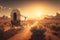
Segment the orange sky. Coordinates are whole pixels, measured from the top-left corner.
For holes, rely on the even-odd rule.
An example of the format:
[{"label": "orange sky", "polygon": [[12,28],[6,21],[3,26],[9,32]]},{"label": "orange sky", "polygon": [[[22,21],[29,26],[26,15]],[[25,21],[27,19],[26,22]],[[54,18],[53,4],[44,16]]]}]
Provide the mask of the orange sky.
[{"label": "orange sky", "polygon": [[[60,12],[60,7],[59,7],[60,5],[57,5],[52,3],[48,3],[48,2],[30,2],[28,3],[28,2],[24,4],[19,5],[19,4],[15,5],[15,7],[13,6],[13,7],[11,6],[11,7],[7,7],[7,6],[6,7],[4,6],[6,9],[3,8],[4,10],[3,10],[0,12],[0,15],[6,15],[10,17],[10,14],[13,8],[14,9],[16,8],[19,9],[20,13],[28,18],[27,19],[43,19],[45,17],[45,15],[52,15],[55,16],[56,15],[56,12]],[[2,7],[3,7],[3,6]]]}]

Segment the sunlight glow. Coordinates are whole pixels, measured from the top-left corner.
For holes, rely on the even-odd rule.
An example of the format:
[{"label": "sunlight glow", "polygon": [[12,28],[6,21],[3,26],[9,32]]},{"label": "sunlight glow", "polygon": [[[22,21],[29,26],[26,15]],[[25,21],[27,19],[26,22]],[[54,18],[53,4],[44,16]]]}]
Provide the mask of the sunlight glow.
[{"label": "sunlight glow", "polygon": [[41,17],[42,16],[42,12],[38,10],[35,12],[36,17]]}]

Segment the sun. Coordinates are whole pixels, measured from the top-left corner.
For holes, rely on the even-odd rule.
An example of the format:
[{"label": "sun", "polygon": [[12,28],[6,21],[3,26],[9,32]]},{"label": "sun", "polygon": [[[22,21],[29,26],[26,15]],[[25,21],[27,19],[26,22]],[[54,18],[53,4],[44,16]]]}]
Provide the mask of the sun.
[{"label": "sun", "polygon": [[36,15],[34,16],[38,19],[43,19],[44,17],[44,15],[41,10],[36,10],[34,15]]},{"label": "sun", "polygon": [[43,16],[42,12],[38,10],[36,11],[35,12],[36,17],[40,17]]}]

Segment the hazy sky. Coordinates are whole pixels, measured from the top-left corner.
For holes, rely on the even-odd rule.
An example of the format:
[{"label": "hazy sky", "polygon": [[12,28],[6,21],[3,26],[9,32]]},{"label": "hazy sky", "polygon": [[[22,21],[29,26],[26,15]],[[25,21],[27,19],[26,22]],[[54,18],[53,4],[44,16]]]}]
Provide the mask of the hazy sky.
[{"label": "hazy sky", "polygon": [[60,1],[54,0],[56,1],[50,1],[44,0],[46,1],[42,0],[44,1],[39,0],[41,1],[36,1],[24,0],[0,0],[0,16],[5,15],[10,16],[10,14],[13,8],[14,10],[15,8],[19,9],[20,13],[25,16],[29,18],[39,18],[45,15],[56,15],[56,12],[59,12],[60,14]]}]

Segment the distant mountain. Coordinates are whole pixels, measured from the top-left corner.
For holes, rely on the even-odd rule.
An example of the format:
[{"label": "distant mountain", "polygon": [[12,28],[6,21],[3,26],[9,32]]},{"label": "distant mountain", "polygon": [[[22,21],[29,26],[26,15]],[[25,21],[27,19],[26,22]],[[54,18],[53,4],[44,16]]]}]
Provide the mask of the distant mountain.
[{"label": "distant mountain", "polygon": [[54,20],[60,20],[60,14],[58,13],[56,13],[56,16],[52,16],[46,17],[43,19]]},{"label": "distant mountain", "polygon": [[1,17],[0,18],[0,22],[4,23],[5,22],[10,22],[11,19],[4,15]]}]

